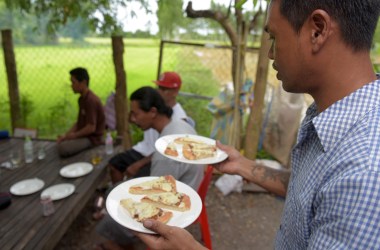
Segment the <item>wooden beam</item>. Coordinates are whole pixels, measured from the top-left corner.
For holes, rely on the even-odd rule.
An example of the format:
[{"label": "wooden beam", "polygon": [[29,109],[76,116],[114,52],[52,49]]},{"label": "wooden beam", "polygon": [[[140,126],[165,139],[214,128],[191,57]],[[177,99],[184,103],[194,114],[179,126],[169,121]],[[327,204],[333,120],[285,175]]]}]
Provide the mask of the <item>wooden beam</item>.
[{"label": "wooden beam", "polygon": [[129,123],[128,119],[129,113],[127,98],[127,94],[126,73],[124,69],[123,57],[124,51],[124,47],[123,40],[121,36],[112,36],[112,41],[113,59],[115,70],[116,77],[115,96],[115,103],[116,123],[116,127],[118,136],[122,138],[123,146],[125,150],[131,147],[131,138],[129,130]]},{"label": "wooden beam", "polygon": [[271,44],[267,33],[263,32],[261,39],[261,45],[257,67],[256,78],[254,88],[254,100],[253,104],[248,120],[246,128],[246,133],[245,148],[244,153],[246,157],[253,160],[256,159],[256,155],[258,147],[260,133],[262,128],[262,119],[263,115],[262,112],[264,105],[264,98],[266,90],[268,74],[269,67],[269,63],[268,52],[270,48]]},{"label": "wooden beam", "polygon": [[6,71],[8,82],[8,92],[10,105],[11,117],[11,121],[12,131],[17,127],[24,127],[23,120],[21,114],[20,105],[20,101],[18,83],[16,62],[15,57],[13,45],[12,32],[11,30],[1,30],[2,38],[2,42]]}]

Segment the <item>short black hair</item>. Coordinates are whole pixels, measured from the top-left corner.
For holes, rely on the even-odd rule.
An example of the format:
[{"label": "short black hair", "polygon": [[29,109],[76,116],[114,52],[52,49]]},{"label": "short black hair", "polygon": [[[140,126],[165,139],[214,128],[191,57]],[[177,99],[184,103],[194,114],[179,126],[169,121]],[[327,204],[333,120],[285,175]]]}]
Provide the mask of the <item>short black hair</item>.
[{"label": "short black hair", "polygon": [[78,81],[83,82],[81,81],[86,80],[87,84],[88,87],[89,85],[90,78],[87,69],[80,67],[76,67],[78,68],[75,68],[70,71],[70,75],[74,76]]},{"label": "short black hair", "polygon": [[274,1],[281,1],[280,6],[280,12],[290,23],[296,32],[299,32],[308,16],[315,10],[320,9],[325,10],[339,25],[343,40],[356,51],[365,50],[371,50],[374,34],[379,17],[380,7],[380,0],[295,0],[271,0]]},{"label": "short black hair", "polygon": [[132,101],[138,101],[140,109],[146,112],[150,111],[151,108],[154,107],[156,108],[158,113],[166,115],[169,119],[172,115],[173,111],[171,107],[167,106],[164,100],[157,90],[149,86],[145,86],[138,89],[131,94],[130,99]]}]

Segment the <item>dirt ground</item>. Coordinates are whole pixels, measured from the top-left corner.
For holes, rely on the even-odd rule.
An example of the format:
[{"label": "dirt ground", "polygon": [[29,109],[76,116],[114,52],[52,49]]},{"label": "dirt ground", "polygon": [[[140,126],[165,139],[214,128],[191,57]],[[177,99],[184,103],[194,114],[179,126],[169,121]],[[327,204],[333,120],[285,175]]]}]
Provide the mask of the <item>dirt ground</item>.
[{"label": "dirt ground", "polygon": [[[273,249],[273,240],[280,221],[281,213],[284,203],[282,199],[266,193],[255,193],[251,192],[233,193],[225,196],[218,190],[214,184],[219,175],[214,175],[209,191],[206,198],[206,204],[212,238],[213,249],[220,250],[227,250],[236,249],[240,250],[251,249],[261,249],[259,250]],[[92,219],[93,204],[95,197],[94,193],[94,199],[89,202],[83,211],[82,216],[78,217],[74,222],[58,244],[55,249],[59,250],[68,249],[93,249],[95,244],[104,240],[94,230],[97,222]],[[187,228],[194,235],[197,240],[201,240],[199,225],[195,224]],[[145,249],[144,245],[142,243],[135,245],[135,249]]]}]

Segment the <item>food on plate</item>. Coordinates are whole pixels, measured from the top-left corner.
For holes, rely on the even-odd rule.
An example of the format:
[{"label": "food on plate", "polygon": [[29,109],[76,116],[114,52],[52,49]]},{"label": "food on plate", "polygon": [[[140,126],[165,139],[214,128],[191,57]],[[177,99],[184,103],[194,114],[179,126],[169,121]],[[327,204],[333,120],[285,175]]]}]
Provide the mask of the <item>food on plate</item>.
[{"label": "food on plate", "polygon": [[203,141],[195,139],[196,138],[193,138],[185,136],[186,137],[178,137],[175,139],[174,140],[175,143],[180,144],[186,144],[190,143],[199,144],[206,144]]},{"label": "food on plate", "polygon": [[176,146],[175,143],[171,142],[167,145],[167,146],[164,152],[167,156],[168,155],[176,157],[178,156],[178,151]]},{"label": "food on plate", "polygon": [[142,198],[141,201],[144,202],[149,203],[161,208],[164,208],[172,210],[181,211],[186,211],[190,210],[191,204],[190,197],[186,194],[177,192],[175,193],[170,192],[166,192],[164,193],[154,194],[148,195]]},{"label": "food on plate", "polygon": [[211,157],[215,157],[217,149],[215,145],[205,144],[206,143],[201,144],[193,143],[187,143],[183,145],[182,149],[182,153],[185,158],[191,160],[197,160]]},{"label": "food on plate", "polygon": [[166,192],[177,192],[176,183],[176,181],[174,177],[170,175],[169,175],[158,177],[155,179],[143,182],[138,184],[132,185],[129,189],[129,193],[134,194],[150,194]]},{"label": "food on plate", "polygon": [[172,218],[173,214],[173,213],[169,211],[165,211],[149,203],[141,202],[137,202],[129,198],[128,199],[124,199],[120,200],[120,205],[128,211],[132,218],[138,221],[138,222],[142,222],[147,219],[152,219],[160,221],[164,223],[166,223]]}]

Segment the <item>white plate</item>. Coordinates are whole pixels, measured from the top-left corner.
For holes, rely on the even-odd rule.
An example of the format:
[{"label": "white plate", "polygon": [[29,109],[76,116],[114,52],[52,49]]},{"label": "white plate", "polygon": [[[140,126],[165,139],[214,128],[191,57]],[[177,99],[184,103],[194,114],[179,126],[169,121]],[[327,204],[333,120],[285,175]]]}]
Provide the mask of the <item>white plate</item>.
[{"label": "white plate", "polygon": [[[129,193],[129,187],[136,184],[147,181],[152,180],[158,177],[142,177],[140,178],[132,179],[121,184],[115,187],[110,193],[107,198],[106,203],[106,207],[109,214],[113,219],[121,225],[130,229],[141,232],[153,234],[155,233],[145,228],[142,223],[138,222],[131,217],[127,210],[123,208],[120,204],[121,199],[131,198],[136,201],[140,201],[144,195],[137,195]],[[198,217],[202,209],[202,202],[197,192],[187,185],[181,182],[176,181],[177,191],[189,195],[191,202],[191,208],[189,211],[183,212],[168,210],[173,212],[173,216],[167,224],[170,225],[179,227],[184,228],[193,223]]]},{"label": "white plate", "polygon": [[175,141],[173,140],[179,137],[187,137],[202,141],[208,144],[215,145],[215,140],[205,137],[196,135],[180,134],[172,134],[174,135],[169,135],[161,137],[155,141],[155,146],[157,150],[157,151],[166,157],[181,162],[192,164],[212,164],[220,162],[226,159],[228,156],[225,152],[219,149],[217,149],[216,155],[213,157],[206,158],[197,160],[189,160],[185,158],[182,154],[182,145],[180,144],[176,144],[179,155],[180,156],[174,157],[175,156],[166,155],[164,152],[166,148],[169,143]]},{"label": "white plate", "polygon": [[44,187],[45,183],[41,179],[35,178],[31,179],[26,179],[18,182],[11,186],[10,190],[11,194],[16,195],[20,195],[18,196],[24,195],[28,195],[36,192],[40,190]]},{"label": "white plate", "polygon": [[60,173],[61,176],[68,178],[73,178],[80,177],[86,175],[92,171],[93,169],[93,165],[89,163],[85,162],[77,162],[79,163],[74,163],[61,168]]},{"label": "white plate", "polygon": [[41,197],[46,195],[50,196],[52,200],[57,200],[65,198],[69,196],[75,191],[75,187],[73,184],[67,183],[61,183],[63,184],[58,184],[50,187],[46,189],[41,193]]}]

